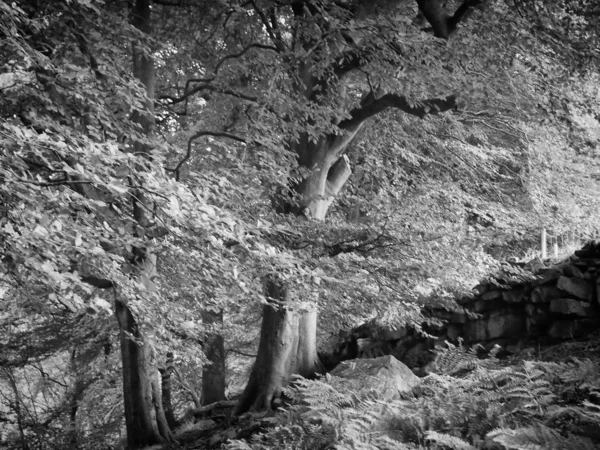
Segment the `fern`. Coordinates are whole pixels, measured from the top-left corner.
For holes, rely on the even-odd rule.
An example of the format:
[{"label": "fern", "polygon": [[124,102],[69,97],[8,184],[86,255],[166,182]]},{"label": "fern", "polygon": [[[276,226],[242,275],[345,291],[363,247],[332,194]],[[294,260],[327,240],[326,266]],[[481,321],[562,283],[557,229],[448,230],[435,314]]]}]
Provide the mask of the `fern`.
[{"label": "fern", "polygon": [[279,417],[279,425],[245,443],[231,442],[230,450],[304,449],[426,449],[467,449],[498,448],[522,450],[587,449],[597,448],[600,434],[600,393],[598,365],[593,361],[572,359],[567,363],[552,363],[536,361],[526,361],[514,366],[506,366],[493,355],[487,360],[480,359],[480,349],[465,348],[460,344],[436,350],[437,371],[424,378],[419,386],[408,396],[384,403],[376,398],[376,392],[365,388],[365,380],[355,380],[328,376],[318,380],[297,379],[285,392],[292,404]]},{"label": "fern", "polygon": [[538,424],[533,426],[515,429],[506,429],[500,428],[492,431],[486,436],[493,442],[501,445],[508,450],[592,450],[597,448],[590,439],[573,436],[565,437],[548,427]]},{"label": "fern", "polygon": [[471,445],[463,440],[457,437],[446,434],[433,431],[428,431],[426,434],[426,440],[435,442],[442,445],[448,447],[453,450],[476,450],[476,448]]}]

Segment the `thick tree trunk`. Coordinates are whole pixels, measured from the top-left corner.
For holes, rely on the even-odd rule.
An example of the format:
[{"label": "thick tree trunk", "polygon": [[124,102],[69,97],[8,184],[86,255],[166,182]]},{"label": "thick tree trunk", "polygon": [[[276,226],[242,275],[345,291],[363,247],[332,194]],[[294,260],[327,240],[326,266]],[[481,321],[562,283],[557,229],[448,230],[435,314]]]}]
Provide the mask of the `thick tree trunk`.
[{"label": "thick tree trunk", "polygon": [[159,384],[156,376],[157,372],[155,357],[152,349],[139,328],[128,306],[120,300],[116,299],[115,304],[116,315],[120,329],[120,340],[123,363],[123,386],[128,448],[138,448],[173,440],[163,409]]},{"label": "thick tree trunk", "polygon": [[300,205],[303,208],[306,215],[317,220],[324,220],[331,204],[352,173],[347,156],[343,155],[330,167],[324,164],[320,167],[316,168],[304,182],[299,186],[298,191],[301,196]]},{"label": "thick tree trunk", "polygon": [[264,306],[260,340],[258,354],[247,385],[236,409],[236,414],[241,414],[250,410],[271,410],[279,400],[283,388],[290,382],[292,375],[297,374],[307,378],[324,371],[316,353],[316,334],[317,312],[315,308],[302,308],[298,306],[286,305],[288,294],[288,289],[281,281],[270,279],[266,285],[266,293],[272,303]]},{"label": "thick tree trunk", "polygon": [[[202,372],[202,405],[206,405],[220,401],[225,399],[225,390],[226,386],[225,379],[226,371],[224,341],[223,337],[219,332],[211,331],[204,338],[203,351],[210,364],[204,365]],[[202,317],[205,325],[215,325],[220,328],[223,321],[223,311],[216,312],[208,310],[203,312]]]},{"label": "thick tree trunk", "polygon": [[174,354],[168,351],[165,367],[159,369],[161,376],[161,395],[163,408],[168,425],[172,428],[175,428],[178,424],[174,414],[171,395],[171,378],[174,371]]}]

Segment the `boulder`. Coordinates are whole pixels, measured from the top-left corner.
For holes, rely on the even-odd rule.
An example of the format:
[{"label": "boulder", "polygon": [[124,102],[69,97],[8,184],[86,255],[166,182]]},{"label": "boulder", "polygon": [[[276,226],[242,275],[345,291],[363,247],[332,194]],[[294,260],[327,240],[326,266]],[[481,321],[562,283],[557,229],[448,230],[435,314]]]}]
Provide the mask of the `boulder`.
[{"label": "boulder", "polygon": [[551,301],[550,306],[550,310],[551,312],[563,315],[568,315],[582,317],[590,317],[593,313],[593,309],[591,304],[587,302],[566,298],[559,298]]},{"label": "boulder", "polygon": [[557,286],[558,288],[577,298],[584,300],[591,301],[593,292],[592,288],[591,283],[587,280],[576,278],[570,278],[562,276],[558,279]]},{"label": "boulder", "polygon": [[399,398],[400,394],[411,390],[420,383],[420,379],[404,364],[399,361],[390,355],[377,358],[367,359],[358,359],[345,361],[340,364],[330,373],[331,375],[352,380],[359,383],[360,387],[360,391],[374,394],[380,400],[390,400]]}]

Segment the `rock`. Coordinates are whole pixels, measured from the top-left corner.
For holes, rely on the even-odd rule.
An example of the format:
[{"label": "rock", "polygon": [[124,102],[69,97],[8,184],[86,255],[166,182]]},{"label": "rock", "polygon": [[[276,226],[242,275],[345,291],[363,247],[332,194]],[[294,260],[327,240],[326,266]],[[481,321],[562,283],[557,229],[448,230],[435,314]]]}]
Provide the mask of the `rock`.
[{"label": "rock", "polygon": [[486,301],[500,299],[502,298],[502,291],[497,290],[494,290],[486,292],[480,296],[480,299]]},{"label": "rock", "polygon": [[529,304],[525,306],[525,311],[528,316],[536,318],[538,320],[544,320],[549,319],[548,308],[548,304]]},{"label": "rock", "polygon": [[473,288],[473,291],[475,295],[480,295],[488,291],[491,287],[489,283],[480,283]]},{"label": "rock", "polygon": [[548,330],[548,336],[557,339],[562,339],[578,337],[593,330],[598,327],[597,321],[585,320],[558,320],[553,323]]},{"label": "rock", "polygon": [[529,270],[534,273],[535,273],[546,267],[543,261],[539,257],[532,260],[525,265],[525,269]]},{"label": "rock", "polygon": [[557,298],[564,297],[565,293],[555,286],[546,285],[537,287],[532,291],[531,298],[532,303],[549,303],[552,299]]},{"label": "rock", "polygon": [[582,317],[588,317],[592,315],[593,311],[592,305],[590,303],[566,298],[559,298],[551,301],[550,306],[550,312],[566,315],[570,315]]},{"label": "rock", "polygon": [[470,322],[465,325],[465,338],[468,343],[479,341],[483,341],[505,337],[517,337],[526,331],[525,316],[512,313],[505,313],[492,316],[486,319],[476,320]]},{"label": "rock", "polygon": [[577,278],[570,278],[562,276],[558,279],[557,286],[558,288],[580,299],[590,301],[592,300],[592,289],[591,285],[589,281]]},{"label": "rock", "polygon": [[[492,299],[484,299],[476,300],[473,304],[473,310],[478,313],[482,313],[486,312],[493,311],[505,308],[507,305],[502,299],[502,295],[500,292],[500,296]],[[491,291],[494,292],[499,292],[497,291]]]},{"label": "rock", "polygon": [[464,312],[455,312],[450,319],[450,323],[456,323],[463,324],[467,322],[467,314]]},{"label": "rock", "polygon": [[449,340],[455,342],[457,342],[459,337],[463,335],[464,331],[463,332],[463,327],[456,324],[450,324],[447,329],[447,335]]},{"label": "rock", "polygon": [[517,290],[512,290],[504,291],[502,295],[503,300],[508,303],[520,303],[526,300],[526,296],[525,291],[524,289],[515,289]]},{"label": "rock", "polygon": [[381,335],[382,339],[387,341],[394,340],[398,340],[404,338],[407,334],[407,329],[404,327],[399,327],[395,329],[389,328],[382,330]]},{"label": "rock", "polygon": [[504,337],[516,337],[525,332],[525,315],[519,315],[512,313],[506,313],[493,316],[486,319],[476,320],[469,322],[465,325],[465,338],[468,343],[482,341]]},{"label": "rock", "polygon": [[492,339],[503,337],[516,337],[525,331],[525,321],[524,315],[510,314],[503,314],[496,316],[490,317],[488,324],[488,328],[489,338]]},{"label": "rock", "polygon": [[547,269],[543,269],[532,283],[533,286],[539,286],[547,284],[551,282],[559,279],[562,273],[558,269],[552,268]]},{"label": "rock", "polygon": [[420,383],[420,379],[404,364],[399,361],[390,355],[377,358],[367,359],[357,359],[343,362],[334,369],[330,374],[335,376],[354,380],[359,382],[363,391],[373,392],[379,400],[391,400],[399,397],[401,393],[407,392]]},{"label": "rock", "polygon": [[564,267],[563,272],[564,275],[570,277],[580,278],[584,278],[584,274],[583,273],[577,266],[573,265],[568,265]]}]

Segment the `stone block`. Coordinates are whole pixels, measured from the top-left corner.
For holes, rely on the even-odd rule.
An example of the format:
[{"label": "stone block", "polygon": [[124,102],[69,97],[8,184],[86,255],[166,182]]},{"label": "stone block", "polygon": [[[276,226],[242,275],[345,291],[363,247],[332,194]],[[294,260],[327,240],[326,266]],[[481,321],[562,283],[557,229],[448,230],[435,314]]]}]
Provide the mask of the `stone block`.
[{"label": "stone block", "polygon": [[550,312],[558,314],[582,317],[591,317],[594,313],[593,309],[592,304],[587,302],[566,298],[559,298],[551,301],[550,306]]},{"label": "stone block", "polygon": [[484,299],[476,300],[473,305],[473,310],[477,313],[483,313],[497,310],[505,308],[507,305],[502,298],[502,296],[498,297],[500,298],[496,298],[487,300]]},{"label": "stone block", "polygon": [[487,325],[489,338],[494,339],[504,337],[517,337],[525,331],[525,315],[507,314],[505,315],[499,315],[490,318]]},{"label": "stone block", "polygon": [[453,342],[457,342],[459,337],[461,337],[464,333],[464,327],[454,324],[450,324],[447,329],[447,335],[449,340]]},{"label": "stone block", "polygon": [[487,327],[488,319],[481,319],[479,320],[475,320],[468,322],[465,326],[465,338],[467,343],[471,343],[475,342],[484,341],[488,339],[487,332]]},{"label": "stone block", "polygon": [[464,312],[455,312],[454,314],[453,312],[451,319],[450,318],[450,323],[456,323],[465,324],[467,321],[467,314]]},{"label": "stone block", "polygon": [[562,276],[558,279],[557,286],[558,288],[575,297],[579,299],[588,301],[592,301],[593,292],[591,283],[587,280],[576,278],[570,278]]},{"label": "stone block", "polygon": [[538,323],[535,319],[535,317],[526,317],[526,328],[527,334],[529,338],[533,338],[541,336],[547,336],[547,331],[548,325],[544,323]]},{"label": "stone block", "polygon": [[503,300],[508,303],[520,303],[525,301],[526,299],[525,289],[517,289],[515,290],[508,290],[503,292],[502,295]]},{"label": "stone block", "polygon": [[476,295],[480,295],[490,290],[491,286],[490,284],[486,283],[481,283],[477,285],[472,289],[474,294]]},{"label": "stone block", "polygon": [[549,308],[549,304],[528,304],[525,309],[527,316],[532,317],[536,321],[540,323],[543,322],[548,322],[550,318],[549,311],[548,313]]},{"label": "stone block", "polygon": [[486,292],[480,296],[480,299],[486,301],[500,299],[502,298],[502,291],[498,290],[494,290]]},{"label": "stone block", "polygon": [[564,297],[565,293],[555,286],[547,285],[537,287],[532,291],[531,296],[531,303],[549,303],[552,299],[557,298]]},{"label": "stone block", "polygon": [[548,269],[544,269],[538,274],[536,279],[532,283],[533,286],[539,286],[547,284],[559,279],[562,274],[561,274],[560,270],[553,268]]},{"label": "stone block", "polygon": [[577,266],[573,265],[568,265],[564,267],[563,272],[564,275],[570,277],[580,278],[584,278],[584,273]]},{"label": "stone block", "polygon": [[468,343],[472,343],[505,337],[509,337],[513,338],[519,336],[525,332],[526,328],[525,319],[525,315],[520,315],[511,313],[501,314],[485,319],[470,321],[465,326],[465,338]]},{"label": "stone block", "polygon": [[553,323],[548,330],[548,336],[555,339],[563,339],[579,337],[593,330],[598,327],[598,321],[586,320],[577,320],[560,320],[553,322]]},{"label": "stone block", "polygon": [[404,338],[408,333],[406,328],[404,327],[399,327],[395,329],[389,328],[387,328],[381,331],[381,337],[382,339],[387,341],[394,340],[398,340]]}]

